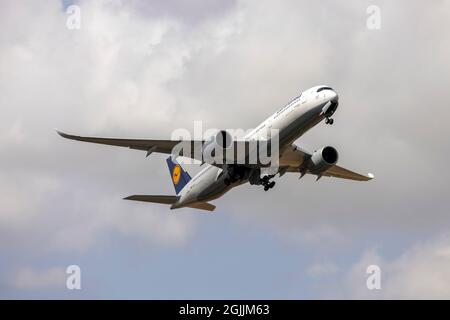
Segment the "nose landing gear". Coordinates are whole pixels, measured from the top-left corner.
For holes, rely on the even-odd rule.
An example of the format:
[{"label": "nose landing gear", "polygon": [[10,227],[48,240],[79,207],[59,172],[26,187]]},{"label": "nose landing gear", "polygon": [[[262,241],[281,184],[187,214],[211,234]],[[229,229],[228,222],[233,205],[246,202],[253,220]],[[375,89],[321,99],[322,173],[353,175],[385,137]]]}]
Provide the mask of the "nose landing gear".
[{"label": "nose landing gear", "polygon": [[332,118],[326,118],[325,123],[331,125],[335,122],[334,121]]}]

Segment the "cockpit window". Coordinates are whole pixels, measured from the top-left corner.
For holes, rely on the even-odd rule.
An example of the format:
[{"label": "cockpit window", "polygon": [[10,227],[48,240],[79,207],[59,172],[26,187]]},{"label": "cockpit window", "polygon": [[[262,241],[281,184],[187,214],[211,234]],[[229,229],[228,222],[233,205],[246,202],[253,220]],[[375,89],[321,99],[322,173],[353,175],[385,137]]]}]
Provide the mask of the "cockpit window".
[{"label": "cockpit window", "polygon": [[322,87],[318,89],[317,92],[320,92],[324,90],[334,90],[330,87]]}]

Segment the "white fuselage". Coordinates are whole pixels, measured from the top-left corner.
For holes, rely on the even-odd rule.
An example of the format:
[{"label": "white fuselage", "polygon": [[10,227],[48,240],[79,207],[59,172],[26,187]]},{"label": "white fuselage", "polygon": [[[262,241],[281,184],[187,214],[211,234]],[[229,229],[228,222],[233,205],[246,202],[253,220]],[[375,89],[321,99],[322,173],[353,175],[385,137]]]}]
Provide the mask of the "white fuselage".
[{"label": "white fuselage", "polygon": [[[279,136],[279,166],[288,165],[293,166],[292,159],[283,159],[283,151],[287,148],[291,147],[292,143],[307,131],[325,118],[324,108],[332,101],[338,101],[338,95],[330,88],[318,92],[318,88],[323,88],[326,86],[317,86],[303,92],[283,107],[268,118],[244,137],[244,140],[251,140],[266,139],[269,135],[272,129],[278,130]],[[232,188],[248,181],[240,180],[234,183],[227,185],[220,177],[223,169],[205,163],[205,168],[196,175],[192,179],[183,189],[180,193],[178,202],[172,206],[175,208],[183,207],[187,204],[199,201],[209,201],[217,198],[221,196]]]}]

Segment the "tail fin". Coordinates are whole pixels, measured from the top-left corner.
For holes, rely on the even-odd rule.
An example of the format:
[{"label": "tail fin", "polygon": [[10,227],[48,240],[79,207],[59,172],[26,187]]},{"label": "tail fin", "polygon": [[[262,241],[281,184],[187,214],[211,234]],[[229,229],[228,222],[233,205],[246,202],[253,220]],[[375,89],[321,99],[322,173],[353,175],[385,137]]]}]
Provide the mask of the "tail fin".
[{"label": "tail fin", "polygon": [[175,190],[176,194],[178,194],[191,179],[191,177],[181,166],[181,165],[177,163],[175,159],[173,161],[171,156],[168,156],[170,157],[166,159],[171,177]]}]

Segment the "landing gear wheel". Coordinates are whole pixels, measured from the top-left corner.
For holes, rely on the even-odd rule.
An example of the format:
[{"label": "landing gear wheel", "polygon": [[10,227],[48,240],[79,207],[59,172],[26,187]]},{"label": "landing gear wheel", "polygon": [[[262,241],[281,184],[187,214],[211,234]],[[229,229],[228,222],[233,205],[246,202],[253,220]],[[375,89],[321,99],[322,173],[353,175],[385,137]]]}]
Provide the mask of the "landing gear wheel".
[{"label": "landing gear wheel", "polygon": [[332,118],[326,118],[325,123],[331,125],[335,122],[334,121]]},{"label": "landing gear wheel", "polygon": [[276,175],[267,175],[260,179],[260,184],[264,186],[264,190],[267,191],[270,189],[274,187],[275,183],[274,181],[270,181],[270,179],[274,177]]}]

